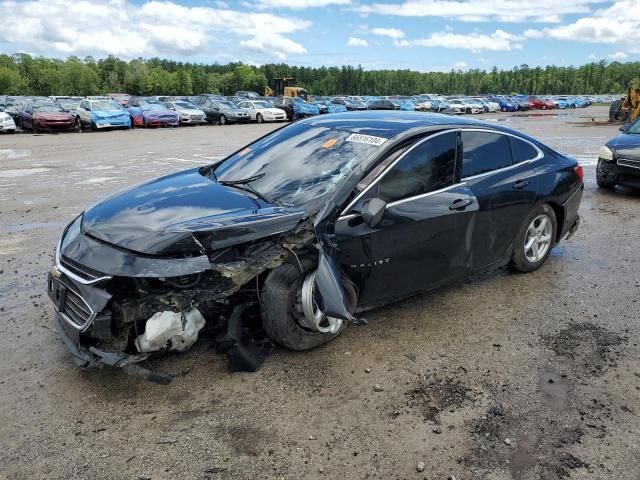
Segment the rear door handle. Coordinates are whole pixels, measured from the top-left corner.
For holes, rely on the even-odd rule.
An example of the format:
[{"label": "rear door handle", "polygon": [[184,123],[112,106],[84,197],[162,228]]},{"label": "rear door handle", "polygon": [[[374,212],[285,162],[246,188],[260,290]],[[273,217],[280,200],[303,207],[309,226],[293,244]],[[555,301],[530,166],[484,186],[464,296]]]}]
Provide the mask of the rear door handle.
[{"label": "rear door handle", "polygon": [[527,180],[517,180],[512,186],[512,188],[517,189],[522,189],[529,185],[529,181]]},{"label": "rear door handle", "polygon": [[451,203],[449,207],[450,210],[464,210],[465,208],[473,203],[473,200],[469,199],[458,199]]}]

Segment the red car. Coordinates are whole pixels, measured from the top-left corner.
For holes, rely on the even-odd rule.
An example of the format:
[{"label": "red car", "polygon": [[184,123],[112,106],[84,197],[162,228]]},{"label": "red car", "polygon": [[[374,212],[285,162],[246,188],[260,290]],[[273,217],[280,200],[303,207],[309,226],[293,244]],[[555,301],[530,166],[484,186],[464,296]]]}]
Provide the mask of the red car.
[{"label": "red car", "polygon": [[531,109],[539,109],[543,110],[554,109],[556,105],[552,102],[538,97],[533,96],[528,99]]},{"label": "red car", "polygon": [[79,128],[75,116],[54,103],[37,104],[29,103],[18,113],[18,125],[23,129],[31,129],[34,133],[40,130],[75,130]]}]

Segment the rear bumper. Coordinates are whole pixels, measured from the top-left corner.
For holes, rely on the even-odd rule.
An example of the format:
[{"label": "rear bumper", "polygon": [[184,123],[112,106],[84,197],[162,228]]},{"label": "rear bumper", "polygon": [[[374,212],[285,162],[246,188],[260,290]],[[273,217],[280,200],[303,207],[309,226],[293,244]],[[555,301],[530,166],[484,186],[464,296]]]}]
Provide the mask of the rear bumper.
[{"label": "rear bumper", "polygon": [[580,222],[580,218],[578,212],[584,190],[584,186],[582,183],[563,204],[565,219],[558,239],[566,238],[567,239],[571,237],[578,229]]}]

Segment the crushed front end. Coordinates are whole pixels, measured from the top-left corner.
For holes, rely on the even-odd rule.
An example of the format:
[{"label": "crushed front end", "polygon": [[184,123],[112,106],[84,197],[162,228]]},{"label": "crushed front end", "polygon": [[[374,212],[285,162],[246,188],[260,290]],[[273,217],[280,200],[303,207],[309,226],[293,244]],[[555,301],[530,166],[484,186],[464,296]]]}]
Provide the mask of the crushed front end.
[{"label": "crushed front end", "polygon": [[[48,294],[55,307],[53,322],[65,345],[81,367],[106,365],[124,368],[152,380],[154,374],[134,365],[151,357],[173,351],[180,352],[189,349],[198,338],[198,333],[207,323],[207,330],[224,332],[235,305],[257,305],[261,274],[286,262],[313,246],[314,232],[304,221],[291,230],[279,225],[286,232],[263,236],[269,229],[266,221],[260,224],[263,231],[254,238],[247,232],[251,229],[245,225],[242,231],[247,241],[195,254],[187,248],[184,254],[175,253],[169,256],[156,256],[137,253],[100,240],[84,232],[81,215],[66,228],[55,252],[55,263],[48,274]],[[289,220],[294,226],[299,219],[297,214]],[[166,379],[155,377],[156,382],[166,383]],[[190,239],[201,245],[195,234]]]}]

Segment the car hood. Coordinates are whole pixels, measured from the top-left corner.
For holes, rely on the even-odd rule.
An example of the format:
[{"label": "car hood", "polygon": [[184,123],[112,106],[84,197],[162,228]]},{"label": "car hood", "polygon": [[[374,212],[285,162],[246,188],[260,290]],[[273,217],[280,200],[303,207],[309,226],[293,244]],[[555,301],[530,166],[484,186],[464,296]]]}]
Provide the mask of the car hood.
[{"label": "car hood", "polygon": [[85,234],[125,249],[145,254],[163,256],[190,253],[202,253],[291,230],[305,215],[304,210],[276,206],[254,199],[247,193],[232,187],[227,187],[199,174],[197,168],[159,178],[116,194],[91,206],[83,215],[82,229]]},{"label": "car hood", "polygon": [[178,113],[186,115],[204,115],[204,112],[198,109],[179,109],[175,111],[179,112]]},{"label": "car hood", "polygon": [[277,108],[265,108],[263,109],[259,109],[259,113],[260,112],[268,113],[274,115],[279,115],[284,113],[285,112],[281,109]]},{"label": "car hood", "polygon": [[72,115],[68,113],[43,112],[41,113],[37,113],[33,114],[33,119],[50,120],[71,120],[73,119]]},{"label": "car hood", "polygon": [[219,111],[225,114],[244,115],[248,114],[249,113],[245,110],[241,109],[232,109],[228,108],[230,109],[222,109]]},{"label": "car hood", "polygon": [[101,110],[97,111],[93,111],[94,116],[98,118],[115,118],[125,116],[129,115],[127,114],[129,113],[119,110]]},{"label": "car hood", "polygon": [[621,134],[609,141],[607,144],[615,153],[616,157],[620,157],[640,160],[640,134]]}]

